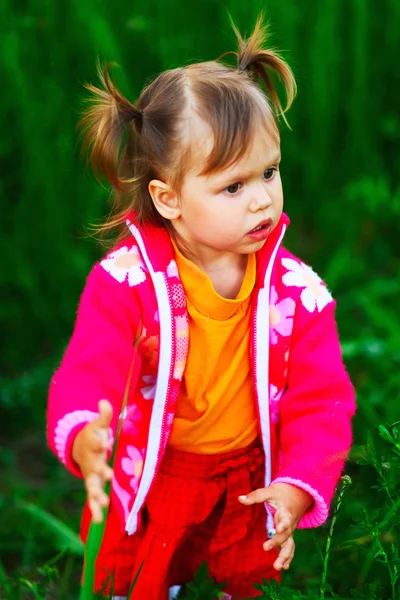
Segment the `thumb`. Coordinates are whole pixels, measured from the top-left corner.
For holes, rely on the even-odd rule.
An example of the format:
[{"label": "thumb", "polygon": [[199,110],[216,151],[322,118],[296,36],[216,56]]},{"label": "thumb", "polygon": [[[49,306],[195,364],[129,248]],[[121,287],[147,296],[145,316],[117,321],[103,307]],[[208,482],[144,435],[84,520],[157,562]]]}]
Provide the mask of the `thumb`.
[{"label": "thumb", "polygon": [[95,422],[98,427],[108,429],[111,423],[112,418],[113,414],[113,409],[111,403],[107,400],[104,399],[99,401],[98,405],[99,415]]},{"label": "thumb", "polygon": [[252,504],[268,502],[271,506],[275,507],[274,505],[275,503],[273,498],[268,487],[266,488],[260,488],[250,492],[247,495],[239,496],[239,501],[247,505],[252,505]]}]

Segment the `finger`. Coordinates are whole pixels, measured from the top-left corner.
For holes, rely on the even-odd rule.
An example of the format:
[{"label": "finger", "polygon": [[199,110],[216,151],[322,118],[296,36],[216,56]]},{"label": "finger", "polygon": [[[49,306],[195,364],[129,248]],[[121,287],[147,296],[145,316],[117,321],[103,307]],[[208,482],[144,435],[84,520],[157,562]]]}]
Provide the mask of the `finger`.
[{"label": "finger", "polygon": [[241,503],[248,505],[267,502],[274,506],[275,500],[271,499],[270,494],[267,488],[260,488],[250,492],[246,495],[239,496],[238,498]]},{"label": "finger", "polygon": [[86,458],[84,468],[82,469],[85,479],[90,481],[96,480],[96,477],[100,479],[101,488],[104,486],[105,481],[111,481],[113,476],[113,470],[108,464],[106,458],[106,453],[104,452],[101,453],[89,452]]},{"label": "finger", "polygon": [[107,454],[104,450],[103,452],[92,455],[92,471],[98,475],[102,478],[103,482],[111,480],[113,476],[113,469],[108,465],[107,458]]},{"label": "finger", "polygon": [[111,423],[112,418],[113,414],[113,409],[111,403],[107,400],[103,399],[98,402],[99,417],[93,422],[97,424],[95,426],[106,429],[108,438],[108,429]]},{"label": "finger", "polygon": [[113,477],[113,469],[106,464],[104,464],[101,469],[99,473],[100,476],[102,477],[103,481],[111,481]]},{"label": "finger", "polygon": [[91,474],[87,479],[86,484],[87,493],[89,498],[97,502],[101,506],[108,506],[108,497],[105,493],[103,487],[103,481],[101,477],[95,474]]},{"label": "finger", "polygon": [[89,502],[93,501],[97,505],[102,509],[108,506],[109,504],[109,497],[102,491],[93,495],[89,493],[88,498]]},{"label": "finger", "polygon": [[90,497],[89,502],[89,507],[91,511],[92,516],[92,520],[96,523],[101,523],[103,519],[103,515],[102,510],[98,502]]},{"label": "finger", "polygon": [[109,444],[107,438],[107,433],[105,429],[101,429],[96,427],[95,422],[93,422],[90,432],[87,437],[88,441],[88,449],[92,452],[97,454],[103,452],[105,457]]},{"label": "finger", "polygon": [[275,547],[281,546],[293,533],[297,525],[297,523],[291,512],[286,508],[287,507],[282,506],[277,509],[274,516],[274,519],[276,530],[275,536],[264,544],[264,549],[268,551]]},{"label": "finger", "polygon": [[96,473],[91,472],[86,478],[85,481],[85,485],[88,495],[94,498],[97,498],[97,495],[102,492],[103,487],[103,483],[101,477]]},{"label": "finger", "polygon": [[278,572],[282,569],[288,569],[293,558],[294,554],[294,548],[291,548],[290,553],[279,553],[279,556],[274,563],[274,567]]},{"label": "finger", "polygon": [[293,538],[294,537],[290,537],[282,546],[280,551],[278,557],[274,563],[274,569],[279,570],[283,568],[288,569],[291,561],[293,559],[295,548],[295,544]]},{"label": "finger", "polygon": [[[292,514],[287,508],[282,506],[277,509],[274,516],[274,520],[277,533],[282,533],[287,531],[292,528],[293,528],[294,524],[294,519]],[[291,529],[291,534],[293,531]]]},{"label": "finger", "polygon": [[263,547],[265,551],[269,551],[276,547],[281,547],[291,536],[291,529],[289,529],[284,532],[280,534],[275,534],[271,539],[266,542],[264,542]]},{"label": "finger", "polygon": [[102,488],[94,487],[89,487],[88,492],[88,498],[89,498],[95,501],[101,506],[107,506],[109,501],[107,494],[106,494]]}]

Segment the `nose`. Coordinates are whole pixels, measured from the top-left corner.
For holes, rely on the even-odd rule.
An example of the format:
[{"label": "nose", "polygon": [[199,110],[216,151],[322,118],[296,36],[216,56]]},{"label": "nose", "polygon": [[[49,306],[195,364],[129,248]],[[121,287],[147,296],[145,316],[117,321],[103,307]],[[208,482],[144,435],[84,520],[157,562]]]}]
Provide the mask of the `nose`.
[{"label": "nose", "polygon": [[272,199],[266,188],[265,184],[260,184],[262,185],[257,185],[252,189],[250,199],[249,208],[251,212],[257,212],[265,209],[272,205]]}]

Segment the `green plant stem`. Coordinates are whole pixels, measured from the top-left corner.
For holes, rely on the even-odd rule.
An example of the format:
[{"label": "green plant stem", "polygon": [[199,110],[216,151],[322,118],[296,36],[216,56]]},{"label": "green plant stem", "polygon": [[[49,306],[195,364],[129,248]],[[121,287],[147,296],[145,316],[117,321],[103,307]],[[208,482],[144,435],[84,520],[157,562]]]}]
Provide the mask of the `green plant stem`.
[{"label": "green plant stem", "polygon": [[[96,559],[99,553],[105,529],[108,512],[108,506],[103,508],[103,518],[102,522],[98,523],[91,522],[90,525],[85,550],[85,561],[83,578],[83,582],[80,593],[80,600],[92,600],[94,596],[95,572]],[[140,334],[138,334],[134,342],[134,352],[123,396],[120,415],[117,426],[115,438],[110,460],[110,465],[113,469],[117,447],[125,411],[128,401],[134,368],[136,353],[140,338]],[[107,481],[105,485],[105,493],[109,497],[111,489],[111,482]],[[138,331],[141,332],[143,322],[139,322]]]},{"label": "green plant stem", "polygon": [[375,550],[372,546],[365,560],[358,578],[358,582],[357,585],[360,586],[364,585],[364,584],[372,566],[374,561]]},{"label": "green plant stem", "polygon": [[11,585],[8,578],[7,574],[2,562],[0,561],[0,584],[4,589],[7,594],[11,597]]},{"label": "green plant stem", "polygon": [[[372,524],[369,518],[368,512],[364,509],[365,520],[366,524],[370,527],[372,536],[378,549],[378,553],[375,552],[374,557],[381,556],[388,570],[390,579],[392,595],[392,600],[397,600],[396,587],[398,576],[398,568],[397,564],[398,558],[398,553],[393,543],[391,546],[393,556],[393,560],[389,559],[388,555],[381,540],[380,527]],[[397,505],[400,504],[400,500],[399,499],[386,517],[386,523],[391,521],[391,514],[395,509],[397,513]]]},{"label": "green plant stem", "polygon": [[[388,570],[390,579],[392,595],[392,600],[397,600],[396,596],[396,590],[397,576],[398,572],[396,564],[391,562],[388,556],[380,539],[379,533],[374,530],[373,535],[377,543],[381,555]],[[394,547],[392,543],[392,550],[394,555]]]},{"label": "green plant stem", "polygon": [[320,600],[324,600],[325,596],[327,575],[330,551],[331,547],[331,543],[335,526],[343,499],[344,493],[346,489],[351,483],[351,479],[348,475],[341,478],[341,485],[338,492],[338,496],[329,530],[328,535],[323,563],[323,569],[321,581],[320,592]]},{"label": "green plant stem", "polygon": [[379,481],[389,500],[394,506],[395,502],[391,494],[387,483],[386,478],[382,470],[380,463],[375,460],[373,463],[375,469],[378,474],[379,478]]},{"label": "green plant stem", "polygon": [[68,553],[66,560],[65,566],[59,588],[59,599],[62,600],[68,589],[69,584],[71,575],[73,571],[74,561],[75,563],[75,557],[73,553]]}]

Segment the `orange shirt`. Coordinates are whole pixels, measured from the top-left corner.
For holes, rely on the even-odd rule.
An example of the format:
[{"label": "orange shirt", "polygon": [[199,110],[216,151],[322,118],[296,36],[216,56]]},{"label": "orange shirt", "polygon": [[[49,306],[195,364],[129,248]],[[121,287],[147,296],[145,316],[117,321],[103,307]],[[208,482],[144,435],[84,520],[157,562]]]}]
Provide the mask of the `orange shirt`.
[{"label": "orange shirt", "polygon": [[258,429],[250,353],[251,325],[251,297],[255,282],[256,270],[256,254],[250,254],[243,282],[236,299],[225,299],[216,292],[209,276],[181,254],[174,244],[176,262],[186,295],[189,320],[189,350],[179,396],[177,400],[176,411],[168,444],[180,450],[200,454],[214,454],[226,452],[247,446],[257,437]]}]

